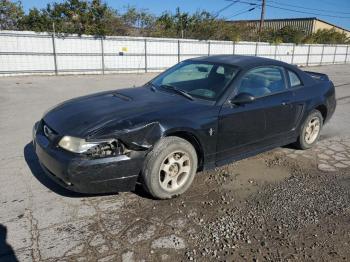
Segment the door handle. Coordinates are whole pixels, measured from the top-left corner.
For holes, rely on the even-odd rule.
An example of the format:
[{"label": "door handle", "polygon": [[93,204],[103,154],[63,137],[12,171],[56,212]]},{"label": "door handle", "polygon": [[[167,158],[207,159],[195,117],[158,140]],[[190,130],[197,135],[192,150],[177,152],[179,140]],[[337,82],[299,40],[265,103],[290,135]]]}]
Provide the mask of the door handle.
[{"label": "door handle", "polygon": [[290,102],[289,100],[284,100],[286,101],[282,101],[281,105],[285,106],[291,103]]}]

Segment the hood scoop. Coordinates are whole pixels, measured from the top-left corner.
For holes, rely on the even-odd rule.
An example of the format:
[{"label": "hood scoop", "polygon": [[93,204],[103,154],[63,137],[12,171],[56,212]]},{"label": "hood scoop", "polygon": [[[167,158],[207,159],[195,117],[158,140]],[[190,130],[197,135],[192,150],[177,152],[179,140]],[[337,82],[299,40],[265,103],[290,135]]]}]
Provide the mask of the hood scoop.
[{"label": "hood scoop", "polygon": [[123,94],[116,92],[112,94],[113,97],[117,97],[123,100],[128,102],[132,101],[132,98]]}]

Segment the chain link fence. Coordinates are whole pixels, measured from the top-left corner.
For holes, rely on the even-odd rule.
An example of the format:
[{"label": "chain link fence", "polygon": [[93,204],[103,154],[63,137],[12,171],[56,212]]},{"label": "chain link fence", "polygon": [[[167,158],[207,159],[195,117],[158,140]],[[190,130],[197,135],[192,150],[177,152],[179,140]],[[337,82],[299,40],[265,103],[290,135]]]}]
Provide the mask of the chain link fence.
[{"label": "chain link fence", "polygon": [[101,38],[90,36],[83,36],[69,35],[59,36],[48,33],[43,33],[8,31],[0,31],[0,76],[31,74],[98,74],[129,72],[139,73],[144,72],[156,72],[161,71],[183,60],[194,57],[223,54],[247,55],[271,58],[298,65],[306,65],[342,64],[350,62],[350,52],[349,45],[323,45],[317,44],[309,45],[281,44],[277,45],[259,42],[206,41],[183,39],[149,38],[135,37],[116,37],[112,36]]}]

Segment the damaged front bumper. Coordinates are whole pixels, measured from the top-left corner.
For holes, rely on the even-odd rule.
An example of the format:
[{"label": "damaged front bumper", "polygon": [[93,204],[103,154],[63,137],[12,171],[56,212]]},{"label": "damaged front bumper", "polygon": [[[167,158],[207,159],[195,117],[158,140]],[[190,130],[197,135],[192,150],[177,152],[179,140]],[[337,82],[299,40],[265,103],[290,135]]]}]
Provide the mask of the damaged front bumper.
[{"label": "damaged front bumper", "polygon": [[66,188],[73,191],[83,193],[105,193],[129,191],[134,189],[140,173],[144,160],[145,152],[134,152],[128,155],[120,155],[111,157],[99,158],[90,158],[86,156],[68,152],[58,147],[53,143],[42,133],[34,128],[33,137],[33,144],[40,163],[47,175],[57,183]]}]

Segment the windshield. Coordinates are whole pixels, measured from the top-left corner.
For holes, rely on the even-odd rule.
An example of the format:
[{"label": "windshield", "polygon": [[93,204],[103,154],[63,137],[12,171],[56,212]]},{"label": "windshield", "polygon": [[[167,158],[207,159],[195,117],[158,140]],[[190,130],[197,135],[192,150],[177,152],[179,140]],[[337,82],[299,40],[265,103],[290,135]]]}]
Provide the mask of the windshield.
[{"label": "windshield", "polygon": [[205,62],[185,61],[176,65],[157,77],[151,82],[154,86],[167,88],[169,86],[185,92],[193,97],[215,101],[222,93],[238,72],[238,68],[228,65],[224,65]]}]

